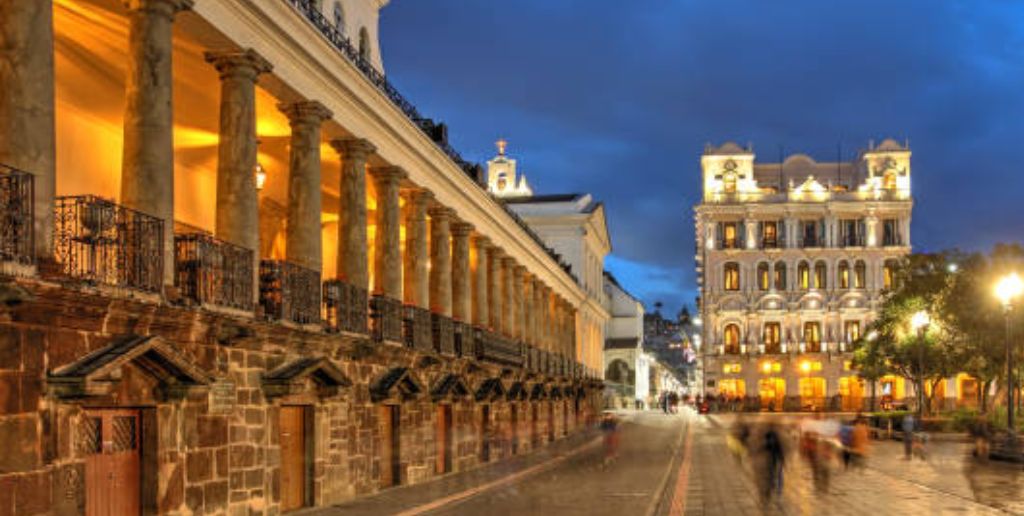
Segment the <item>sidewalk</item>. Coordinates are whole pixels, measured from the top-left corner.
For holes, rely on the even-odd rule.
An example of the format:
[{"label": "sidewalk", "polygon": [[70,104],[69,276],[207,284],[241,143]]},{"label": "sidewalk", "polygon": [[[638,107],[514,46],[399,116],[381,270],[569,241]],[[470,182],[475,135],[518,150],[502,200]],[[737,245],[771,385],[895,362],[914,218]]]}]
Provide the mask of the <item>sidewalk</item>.
[{"label": "sidewalk", "polygon": [[498,482],[504,481],[521,474],[531,474],[555,465],[563,459],[599,442],[599,431],[595,428],[586,428],[573,435],[562,438],[534,452],[506,459],[467,471],[450,474],[419,484],[397,487],[331,507],[312,508],[295,512],[302,515],[317,515],[338,514],[375,516],[400,513],[413,514],[443,505],[445,499],[456,500],[488,489]]}]

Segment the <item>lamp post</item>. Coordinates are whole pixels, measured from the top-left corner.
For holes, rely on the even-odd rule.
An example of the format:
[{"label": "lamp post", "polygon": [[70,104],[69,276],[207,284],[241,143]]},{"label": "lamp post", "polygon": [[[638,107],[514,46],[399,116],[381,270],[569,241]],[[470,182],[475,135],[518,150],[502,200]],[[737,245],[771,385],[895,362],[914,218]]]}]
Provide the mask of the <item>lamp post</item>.
[{"label": "lamp post", "polygon": [[1011,343],[1011,318],[1014,300],[1024,291],[1024,283],[1015,271],[1002,277],[995,286],[995,294],[1002,304],[1005,324],[1006,379],[1007,385],[1007,422],[1009,435],[1014,436],[1014,396],[1015,380],[1013,372],[1013,355]]},{"label": "lamp post", "polygon": [[911,328],[917,333],[918,363],[918,415],[919,419],[923,415],[924,399],[924,355],[925,335],[930,322],[930,317],[927,311],[922,310],[913,314],[910,322]]}]

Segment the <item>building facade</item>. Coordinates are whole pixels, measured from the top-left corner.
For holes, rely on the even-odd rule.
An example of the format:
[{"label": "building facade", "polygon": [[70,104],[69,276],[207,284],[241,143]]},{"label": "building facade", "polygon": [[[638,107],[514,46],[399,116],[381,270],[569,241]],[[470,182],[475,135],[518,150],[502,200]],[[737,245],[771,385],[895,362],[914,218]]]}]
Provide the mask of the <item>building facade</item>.
[{"label": "building facade", "polygon": [[[706,148],[702,157],[703,201],[695,207],[697,268],[699,280],[705,394],[744,399],[746,404],[764,409],[860,409],[866,396],[865,386],[850,366],[852,345],[873,319],[887,289],[891,288],[897,262],[911,251],[910,226],[912,207],[910,149],[890,139],[864,150],[851,162],[819,163],[805,155],[791,155],[781,163],[758,163],[752,150],[732,143]],[[880,392],[899,398],[909,396],[898,379],[884,380]]]},{"label": "building facade", "polygon": [[604,289],[609,301],[610,318],[606,329],[604,351],[604,372],[606,405],[621,407],[636,407],[638,402],[647,403],[651,394],[650,389],[649,373],[652,357],[644,352],[644,311],[643,304],[624,289],[614,276],[605,271],[605,284]]},{"label": "building facade", "polygon": [[0,12],[7,45],[0,68],[0,204],[4,222],[0,232],[0,439],[7,444],[0,460],[0,514],[269,514],[336,503],[400,484],[415,483],[534,449],[582,427],[600,403],[600,364],[584,366],[576,339],[577,318],[589,295],[546,248],[476,181],[477,169],[448,146],[443,126],[426,119],[386,81],[376,22],[385,0],[255,0],[244,2],[204,0],[8,0]]}]

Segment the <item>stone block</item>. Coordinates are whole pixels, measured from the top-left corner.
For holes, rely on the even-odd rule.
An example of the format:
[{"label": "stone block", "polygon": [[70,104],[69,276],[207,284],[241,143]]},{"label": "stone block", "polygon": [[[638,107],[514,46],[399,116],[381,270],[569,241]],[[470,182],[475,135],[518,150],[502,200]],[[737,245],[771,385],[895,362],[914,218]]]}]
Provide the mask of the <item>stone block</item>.
[{"label": "stone block", "polygon": [[22,364],[21,355],[21,339],[20,332],[14,326],[4,326],[0,328],[0,369],[7,370],[19,370]]},{"label": "stone block", "polygon": [[250,489],[263,487],[264,477],[264,471],[261,469],[252,469],[245,472],[245,487]]},{"label": "stone block", "polygon": [[206,512],[213,513],[226,510],[228,502],[228,481],[215,481],[205,485],[204,489],[205,507]]},{"label": "stone block", "polygon": [[188,509],[194,513],[198,514],[202,512],[202,508],[204,504],[204,489],[200,486],[194,486],[187,488],[185,495],[185,502]]},{"label": "stone block", "polygon": [[265,414],[264,410],[255,408],[250,408],[245,410],[245,420],[247,424],[252,425],[263,425],[265,421]]},{"label": "stone block", "polygon": [[84,485],[85,475],[85,463],[78,463],[59,467],[55,472],[52,478],[52,505],[51,509],[54,514],[60,516],[73,516],[85,513],[85,489]]},{"label": "stone block", "polygon": [[33,515],[50,513],[51,503],[51,488],[52,478],[49,472],[22,475],[18,477],[15,486],[15,505],[17,514]]},{"label": "stone block", "polygon": [[243,471],[239,470],[231,470],[229,477],[229,485],[232,490],[244,489],[245,485],[245,475]]},{"label": "stone block", "polygon": [[216,468],[215,466],[216,477],[219,479],[228,478],[229,469],[228,448],[224,447],[223,448],[217,449],[215,453],[215,460]]},{"label": "stone block", "polygon": [[41,398],[43,394],[43,383],[40,377],[35,374],[29,374],[27,373],[22,375],[21,379],[20,400],[20,412],[34,412],[38,410]]},{"label": "stone block", "polygon": [[250,352],[247,357],[247,367],[254,369],[260,370],[264,370],[266,367],[266,361],[262,353]]},{"label": "stone block", "polygon": [[24,416],[0,417],[0,442],[6,443],[5,452],[0,458],[0,474],[6,473],[30,471],[38,468],[40,460],[40,442],[37,430],[37,416]]},{"label": "stone block", "polygon": [[21,351],[22,371],[36,373],[42,373],[44,366],[44,353],[47,351],[50,340],[42,330],[26,330],[23,336]]},{"label": "stone block", "polygon": [[0,415],[16,414],[20,411],[21,389],[21,377],[20,373],[4,372],[0,374]]},{"label": "stone block", "polygon": [[230,445],[230,463],[231,469],[242,469],[252,467],[254,464],[254,447],[250,445],[241,444],[243,445]]},{"label": "stone block", "polygon": [[185,489],[184,486],[184,469],[181,464],[165,462],[161,464],[158,474],[163,484],[159,497],[159,505],[158,509],[160,513],[166,513],[178,511],[184,502]]},{"label": "stone block", "polygon": [[228,444],[228,423],[226,418],[221,416],[200,416],[197,423],[198,441],[198,446],[203,447],[220,446]]},{"label": "stone block", "polygon": [[186,454],[186,478],[190,483],[201,482],[212,479],[213,474],[212,453],[208,451],[199,451]]}]

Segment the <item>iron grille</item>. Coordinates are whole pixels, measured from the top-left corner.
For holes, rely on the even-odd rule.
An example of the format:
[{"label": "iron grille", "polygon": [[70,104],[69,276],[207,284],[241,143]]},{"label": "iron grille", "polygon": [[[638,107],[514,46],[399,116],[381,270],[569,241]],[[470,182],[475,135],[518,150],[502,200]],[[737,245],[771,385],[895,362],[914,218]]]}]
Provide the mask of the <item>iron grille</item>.
[{"label": "iron grille", "polygon": [[402,325],[401,302],[392,298],[380,295],[374,295],[370,300],[370,313],[372,336],[376,342],[402,342]]},{"label": "iron grille", "polygon": [[34,263],[34,235],[33,231],[34,211],[34,176],[30,173],[0,164],[0,260],[29,264]]},{"label": "iron grille", "polygon": [[509,339],[492,332],[480,329],[476,333],[475,337],[477,341],[477,352],[478,359],[502,365],[518,367],[522,367],[523,363],[523,355],[521,343]]},{"label": "iron grille", "polygon": [[253,310],[253,251],[215,238],[209,235],[194,233],[175,236],[175,250],[176,268],[175,283],[184,296],[200,304],[214,305],[242,310]]},{"label": "iron grille", "polygon": [[455,354],[454,330],[453,321],[450,317],[434,313],[432,318],[433,349],[441,354],[451,355]]},{"label": "iron grille", "polygon": [[473,338],[474,334],[473,327],[465,323],[455,321],[453,325],[453,346],[455,355],[462,357],[476,357],[475,343]]},{"label": "iron grille", "polygon": [[324,282],[323,287],[323,318],[327,332],[337,332],[341,331],[353,333],[367,334],[368,308],[368,295],[366,289],[359,288],[340,280],[335,279]]},{"label": "iron grille", "polygon": [[102,419],[99,417],[82,417],[78,426],[78,433],[77,446],[79,454],[83,456],[92,455],[102,453],[102,443],[103,439],[102,432]]},{"label": "iron grille", "polygon": [[321,306],[321,285],[319,272],[286,261],[262,260],[260,264],[260,304],[266,318],[273,320],[285,320],[301,324],[319,323]]},{"label": "iron grille", "polygon": [[67,276],[93,283],[132,288],[159,293],[163,280],[164,254],[163,235],[165,230],[162,220],[96,196],[81,196],[63,196],[55,198],[55,219],[54,252],[59,271]]},{"label": "iron grille", "polygon": [[413,305],[406,305],[402,307],[403,313],[403,335],[405,346],[409,348],[424,351],[429,351],[433,350],[431,339],[431,315],[430,311]]}]

